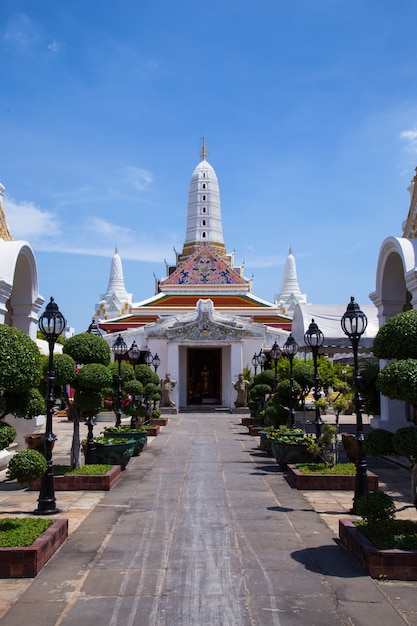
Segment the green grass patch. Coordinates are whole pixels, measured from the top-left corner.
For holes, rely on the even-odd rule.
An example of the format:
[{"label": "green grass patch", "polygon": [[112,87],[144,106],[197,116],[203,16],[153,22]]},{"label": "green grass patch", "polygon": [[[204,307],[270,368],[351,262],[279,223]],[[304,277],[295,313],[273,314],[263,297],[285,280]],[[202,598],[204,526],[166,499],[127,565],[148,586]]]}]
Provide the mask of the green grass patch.
[{"label": "green grass patch", "polygon": [[370,524],[364,521],[358,521],[354,524],[362,534],[378,549],[384,550],[386,549],[417,550],[417,522],[412,520],[405,520],[395,519],[379,524]]},{"label": "green grass patch", "polygon": [[327,466],[322,463],[305,463],[303,464],[295,464],[296,469],[302,474],[333,475],[355,475],[356,471],[356,466],[352,463],[340,463],[333,466]]},{"label": "green grass patch", "polygon": [[54,520],[48,520],[40,518],[6,518],[0,520],[0,547],[4,548],[17,547],[25,547],[29,546],[49,528],[54,522]]},{"label": "green grass patch", "polygon": [[87,465],[83,465],[79,468],[73,469],[69,466],[65,465],[54,465],[53,468],[54,476],[71,475],[103,475],[107,473],[113,466],[108,464],[91,464]]}]

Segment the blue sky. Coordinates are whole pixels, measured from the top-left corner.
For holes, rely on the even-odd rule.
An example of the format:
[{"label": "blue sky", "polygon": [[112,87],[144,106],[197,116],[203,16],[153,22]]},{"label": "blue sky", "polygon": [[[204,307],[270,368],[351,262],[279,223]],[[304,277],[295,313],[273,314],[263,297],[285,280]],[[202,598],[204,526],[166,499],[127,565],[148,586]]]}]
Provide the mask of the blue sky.
[{"label": "blue sky", "polygon": [[360,304],[370,304],[368,294],[374,290],[377,259],[382,240],[389,235],[401,236],[409,205],[408,187],[417,165],[416,1],[405,0],[212,0],[208,3],[185,0],[103,0],[99,2],[43,0],[2,0],[0,7],[0,139],[0,180],[6,188],[5,205],[7,219],[14,238],[30,241],[38,262],[40,290],[47,301],[52,294],[69,323],[80,333],[88,327],[96,304],[107,287],[112,255],[117,244],[123,263],[126,288],[137,302],[154,294],[154,276],[164,276],[165,261],[174,262],[174,247],[180,252],[184,243],[189,179],[199,160],[200,140],[204,135],[220,185],[224,237],[228,251],[235,250],[236,264],[245,263],[245,275],[253,278],[253,292],[270,301],[281,288],[285,260],[290,244],[295,255],[300,286],[310,302],[347,304],[352,294]]}]

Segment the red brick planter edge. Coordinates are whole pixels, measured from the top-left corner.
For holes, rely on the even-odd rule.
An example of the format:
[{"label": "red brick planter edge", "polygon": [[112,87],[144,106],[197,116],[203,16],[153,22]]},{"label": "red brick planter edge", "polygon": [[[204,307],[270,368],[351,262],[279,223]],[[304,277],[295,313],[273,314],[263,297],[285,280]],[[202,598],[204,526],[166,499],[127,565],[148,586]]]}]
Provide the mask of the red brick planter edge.
[{"label": "red brick planter edge", "polygon": [[54,523],[30,546],[17,548],[0,548],[0,578],[34,578],[54,553],[62,544],[68,536],[68,519],[56,519]]},{"label": "red brick planter edge", "polygon": [[367,538],[362,535],[351,520],[345,519],[339,519],[339,537],[341,542],[348,551],[365,571],[368,574],[375,579],[404,580],[417,580],[417,551],[387,550],[378,550]]},{"label": "red brick planter edge", "polygon": [[[321,475],[317,474],[304,474],[297,470],[294,465],[288,463],[287,470],[287,477],[291,484],[300,490],[328,490],[332,491],[341,490],[354,490],[356,475],[336,474]],[[374,491],[378,490],[378,476],[368,470],[368,484],[369,490]]]},{"label": "red brick planter edge", "polygon": [[[54,476],[54,491],[60,491],[85,490],[91,490],[108,491],[121,477],[121,465],[115,465],[106,474],[98,475],[70,475]],[[38,479],[30,484],[29,489],[31,491],[40,489],[41,479]]]}]

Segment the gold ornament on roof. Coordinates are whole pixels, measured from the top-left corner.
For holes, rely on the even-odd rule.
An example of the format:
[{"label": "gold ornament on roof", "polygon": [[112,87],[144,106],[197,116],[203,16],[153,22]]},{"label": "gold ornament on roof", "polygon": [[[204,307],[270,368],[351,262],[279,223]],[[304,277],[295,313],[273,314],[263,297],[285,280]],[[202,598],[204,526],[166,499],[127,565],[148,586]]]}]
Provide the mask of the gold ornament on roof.
[{"label": "gold ornament on roof", "polygon": [[13,241],[13,238],[9,229],[7,223],[1,202],[0,200],[0,238],[6,241]]},{"label": "gold ornament on roof", "polygon": [[209,153],[206,146],[205,139],[203,136],[202,140],[202,144],[200,152],[200,156],[202,160],[206,160]]}]

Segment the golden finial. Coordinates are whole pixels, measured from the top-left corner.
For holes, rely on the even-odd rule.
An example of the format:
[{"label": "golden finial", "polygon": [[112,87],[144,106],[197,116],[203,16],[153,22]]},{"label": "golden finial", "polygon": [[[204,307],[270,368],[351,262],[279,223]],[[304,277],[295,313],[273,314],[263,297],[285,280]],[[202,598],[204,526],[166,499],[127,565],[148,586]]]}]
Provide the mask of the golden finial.
[{"label": "golden finial", "polygon": [[202,142],[200,154],[202,160],[206,160],[207,157],[209,153],[206,146],[205,139],[203,136],[202,141]]}]

